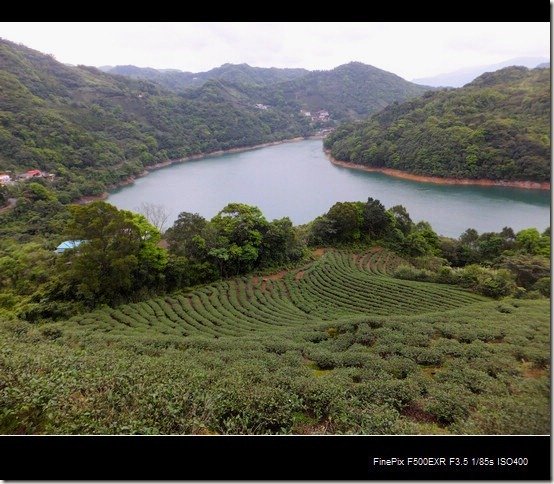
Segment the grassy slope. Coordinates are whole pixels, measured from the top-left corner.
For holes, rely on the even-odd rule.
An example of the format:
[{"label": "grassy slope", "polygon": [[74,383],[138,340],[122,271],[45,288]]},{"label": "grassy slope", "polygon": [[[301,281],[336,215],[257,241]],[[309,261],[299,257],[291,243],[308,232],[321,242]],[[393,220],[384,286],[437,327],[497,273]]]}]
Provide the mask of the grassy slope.
[{"label": "grassy slope", "polygon": [[364,122],[340,127],[324,142],[336,159],[374,166],[404,170],[415,174],[459,178],[472,178],[550,181],[550,71],[546,69],[528,69],[521,67],[511,67],[492,73],[486,73],[462,88],[429,93],[418,99],[391,106]]},{"label": "grassy slope", "polygon": [[302,269],[264,279],[260,277],[224,281],[183,294],[94,312],[66,322],[34,327],[17,321],[0,326],[0,430],[5,433],[361,433],[371,434],[418,433],[547,433],[549,429],[549,301],[492,301],[449,286],[394,280],[386,274],[403,261],[384,250],[362,254],[332,251]]}]

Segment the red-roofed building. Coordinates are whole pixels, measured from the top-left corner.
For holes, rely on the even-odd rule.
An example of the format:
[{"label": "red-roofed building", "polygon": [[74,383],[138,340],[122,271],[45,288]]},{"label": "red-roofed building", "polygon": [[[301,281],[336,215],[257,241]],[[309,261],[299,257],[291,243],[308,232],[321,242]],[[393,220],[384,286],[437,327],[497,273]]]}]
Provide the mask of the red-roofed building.
[{"label": "red-roofed building", "polygon": [[29,170],[26,172],[26,176],[27,178],[38,177],[43,177],[43,173],[39,170],[35,169],[33,170]]}]

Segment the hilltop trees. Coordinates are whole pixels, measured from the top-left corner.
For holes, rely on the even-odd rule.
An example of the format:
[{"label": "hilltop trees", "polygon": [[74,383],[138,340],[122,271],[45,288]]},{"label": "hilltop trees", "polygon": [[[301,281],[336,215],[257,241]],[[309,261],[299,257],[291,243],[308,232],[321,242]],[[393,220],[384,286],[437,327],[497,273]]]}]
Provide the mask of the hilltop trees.
[{"label": "hilltop trees", "polygon": [[317,245],[337,243],[347,243],[380,239],[387,235],[393,228],[393,216],[389,214],[379,200],[369,197],[366,203],[360,202],[337,202],[326,214],[315,219],[311,224],[308,236],[308,242],[312,245]]},{"label": "hilltop trees", "polygon": [[197,214],[182,212],[172,227],[167,230],[167,238],[172,260],[178,260],[181,268],[180,276],[172,275],[173,280],[187,280],[183,273],[188,272],[189,283],[196,283],[200,280],[207,280],[200,275],[209,273],[208,280],[245,273],[254,269],[289,263],[300,258],[303,253],[303,246],[290,219],[285,218],[268,222],[257,207],[239,203],[230,203],[209,221]]}]

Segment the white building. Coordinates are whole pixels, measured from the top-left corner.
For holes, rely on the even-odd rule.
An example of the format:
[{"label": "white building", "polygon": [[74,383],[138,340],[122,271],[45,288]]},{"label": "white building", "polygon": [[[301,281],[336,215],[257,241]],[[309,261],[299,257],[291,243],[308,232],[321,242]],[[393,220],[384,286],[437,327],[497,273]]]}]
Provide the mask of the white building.
[{"label": "white building", "polygon": [[0,185],[6,185],[10,183],[11,182],[11,178],[10,175],[4,174],[0,174]]}]

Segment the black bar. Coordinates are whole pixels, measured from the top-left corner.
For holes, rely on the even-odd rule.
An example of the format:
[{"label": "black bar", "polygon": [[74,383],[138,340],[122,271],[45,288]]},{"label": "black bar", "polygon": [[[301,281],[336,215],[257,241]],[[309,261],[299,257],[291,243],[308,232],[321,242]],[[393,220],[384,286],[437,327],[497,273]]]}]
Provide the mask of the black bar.
[{"label": "black bar", "polygon": [[185,9],[181,13],[170,7],[153,9],[129,9],[124,6],[106,2],[98,4],[98,8],[88,11],[84,19],[82,13],[58,3],[36,3],[31,10],[23,3],[12,3],[9,10],[2,12],[4,21],[119,21],[124,22],[135,21],[182,22],[201,21],[210,22],[239,21],[254,22],[321,21],[334,22],[338,21],[363,22],[426,22],[430,21],[445,22],[471,22],[476,21],[499,22],[550,22],[551,4],[545,0],[510,4],[502,0],[466,0],[447,9],[443,2],[373,2],[362,9],[337,5],[333,8],[314,8],[298,9],[296,4],[282,4],[269,10],[257,9],[245,4],[234,2],[218,4],[217,8],[205,9]]},{"label": "black bar", "polygon": [[[441,436],[419,437],[397,436],[372,437],[358,436],[302,436],[264,437],[260,436],[232,437],[223,436],[107,437],[39,437],[5,437],[0,437],[1,478],[8,480],[61,479],[111,479],[120,478],[128,480],[198,479],[317,479],[349,480],[402,479],[457,479],[550,480],[550,436]],[[22,459],[29,464],[22,466]]]}]

